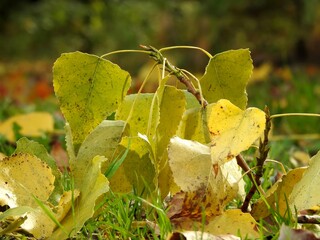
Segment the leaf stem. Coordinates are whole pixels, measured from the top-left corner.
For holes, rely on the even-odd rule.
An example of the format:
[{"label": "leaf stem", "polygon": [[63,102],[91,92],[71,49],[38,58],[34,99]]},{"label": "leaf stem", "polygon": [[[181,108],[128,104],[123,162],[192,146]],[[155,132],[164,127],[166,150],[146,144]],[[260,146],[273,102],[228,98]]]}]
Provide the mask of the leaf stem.
[{"label": "leaf stem", "polygon": [[294,116],[301,116],[316,117],[320,117],[320,114],[310,113],[284,113],[282,114],[275,114],[270,116],[270,119],[281,117]]},{"label": "leaf stem", "polygon": [[203,49],[199,47],[191,46],[170,46],[172,47],[167,47],[159,49],[159,52],[162,52],[175,49],[192,49],[199,50],[209,57],[209,58],[213,58],[213,57],[210,53]]},{"label": "leaf stem", "polygon": [[141,50],[116,50],[118,51],[113,51],[105,54],[101,56],[100,57],[100,58],[104,58],[111,55],[115,54],[124,53],[140,53],[149,54],[149,51]]}]

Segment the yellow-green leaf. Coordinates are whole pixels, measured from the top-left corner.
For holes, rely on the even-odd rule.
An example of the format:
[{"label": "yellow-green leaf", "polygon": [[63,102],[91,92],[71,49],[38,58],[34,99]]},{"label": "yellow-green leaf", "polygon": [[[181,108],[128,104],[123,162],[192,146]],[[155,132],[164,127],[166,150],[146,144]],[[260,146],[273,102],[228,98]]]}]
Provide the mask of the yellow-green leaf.
[{"label": "yellow-green leaf", "polygon": [[83,173],[87,171],[88,166],[90,166],[91,159],[92,159],[97,155],[103,156],[107,158],[107,161],[103,163],[102,168],[102,173],[107,169],[107,165],[116,157],[115,153],[117,148],[125,129],[125,123],[122,121],[118,121],[104,120],[87,136],[80,148],[77,156],[74,161],[70,161],[70,165],[71,169],[74,174],[75,184],[76,182],[76,188],[80,188],[80,185],[82,185]]},{"label": "yellow-green leaf", "polygon": [[178,136],[185,139],[192,140],[205,144],[209,143],[211,141],[208,128],[208,118],[209,118],[212,107],[215,103],[214,104],[210,104],[205,108],[199,107],[186,110],[183,115],[177,132],[177,136]]},{"label": "yellow-green leaf", "polygon": [[[132,136],[137,136],[138,133],[145,134],[149,131],[150,135],[154,134],[156,127],[158,123],[158,114],[159,116],[157,101],[154,102],[153,108],[151,108],[154,97],[155,94],[145,93],[143,94],[135,94],[127,95],[122,103],[119,107],[116,113],[116,119],[126,121],[130,126],[130,131]],[[149,124],[149,118],[152,117],[150,127]],[[150,117],[150,110],[152,115]],[[150,128],[148,131],[148,126]],[[130,114],[130,118],[128,118]]]},{"label": "yellow-green leaf", "polygon": [[208,126],[211,137],[211,156],[215,164],[219,164],[234,158],[236,156],[243,151],[248,149],[258,138],[262,136],[265,126],[266,117],[264,112],[256,108],[249,108],[245,110],[242,110],[227,100],[222,99],[213,106],[208,121]]},{"label": "yellow-green leaf", "polygon": [[131,82],[129,74],[118,66],[106,60],[94,55],[85,54],[80,52],[62,54],[55,63],[53,69],[53,80],[55,93],[60,103],[60,108],[71,128],[76,152],[87,135],[103,120],[109,115],[115,111],[123,99],[126,94]]},{"label": "yellow-green leaf", "polygon": [[34,113],[23,114],[14,116],[1,123],[0,124],[0,134],[4,135],[8,140],[13,142],[16,141],[13,130],[13,124],[16,123],[21,127],[20,134],[24,136],[37,137],[42,136],[46,132],[52,132],[54,128],[54,122],[53,118],[50,113],[42,112],[32,112]]},{"label": "yellow-green leaf", "polygon": [[[97,200],[102,194],[106,193],[109,189],[109,183],[107,179],[101,172],[101,163],[106,160],[105,158],[100,156],[95,156],[89,164],[86,172],[82,172],[83,176],[81,185],[78,181],[76,184],[80,187],[80,196],[75,200],[74,205],[74,216],[71,210],[67,215],[61,222],[63,229],[57,228],[50,237],[50,239],[60,239],[62,240],[71,237],[75,234],[81,229],[83,225],[89,218],[93,216],[94,212],[94,208]],[[71,234],[69,237],[69,233]]]},{"label": "yellow-green leaf", "polygon": [[[132,191],[134,187],[139,195],[144,191],[146,186],[150,191],[154,190],[157,184],[156,173],[157,172],[155,164],[153,162],[153,157],[150,143],[145,139],[141,137],[124,137],[120,144],[125,148],[129,147],[130,150],[126,158],[122,164],[119,169],[115,174],[110,180],[110,186],[113,191],[118,192],[127,192]],[[128,144],[130,140],[130,145]]]},{"label": "yellow-green leaf", "polygon": [[246,86],[248,81],[251,76],[253,68],[252,60],[248,49],[241,49],[237,50],[232,50],[220,53],[216,55],[210,60],[205,72],[204,76],[200,79],[203,94],[205,99],[210,103],[214,103],[221,99],[228,99],[234,104],[242,109],[246,109],[247,101]]}]

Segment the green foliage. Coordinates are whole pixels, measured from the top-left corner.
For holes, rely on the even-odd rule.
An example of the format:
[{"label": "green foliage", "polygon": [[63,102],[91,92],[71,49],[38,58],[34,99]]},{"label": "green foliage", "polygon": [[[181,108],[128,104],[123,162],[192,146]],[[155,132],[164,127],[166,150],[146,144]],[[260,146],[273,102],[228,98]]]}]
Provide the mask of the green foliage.
[{"label": "green foliage", "polygon": [[93,55],[85,54],[78,52],[62,55],[55,63],[53,68],[54,82],[54,86],[56,95],[59,100],[61,110],[69,124],[73,133],[73,142],[75,146],[75,152],[77,153],[80,146],[86,136],[108,116],[114,112],[123,99],[130,85],[131,81],[129,74],[121,69],[116,65],[108,61]]}]

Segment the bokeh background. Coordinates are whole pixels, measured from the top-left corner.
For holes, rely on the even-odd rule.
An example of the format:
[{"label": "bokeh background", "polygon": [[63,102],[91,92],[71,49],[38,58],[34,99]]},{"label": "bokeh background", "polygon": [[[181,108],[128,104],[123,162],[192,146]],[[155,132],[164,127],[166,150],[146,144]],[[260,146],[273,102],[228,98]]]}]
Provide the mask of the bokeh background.
[{"label": "bokeh background", "polygon": [[[160,0],[16,0],[0,0],[0,122],[17,113],[42,110],[53,112],[57,109],[52,87],[52,65],[62,52],[81,51],[99,55],[119,49],[139,49],[140,44],[151,45],[158,48],[177,45],[191,45],[203,48],[213,54],[232,49],[247,48],[251,50],[255,68],[252,80],[248,87],[249,105],[263,108],[268,105],[272,114],[287,112],[303,112],[320,113],[320,0],[254,0],[197,0],[184,1],[174,0],[166,1]],[[297,149],[312,154],[320,147],[320,118],[290,117],[275,120],[275,131],[278,155],[287,154]],[[177,66],[188,69],[195,74],[202,75],[208,60],[202,53],[191,50],[176,50],[170,53],[170,58]],[[130,72],[138,84],[149,62],[146,56],[136,54],[114,55],[111,59]]]}]

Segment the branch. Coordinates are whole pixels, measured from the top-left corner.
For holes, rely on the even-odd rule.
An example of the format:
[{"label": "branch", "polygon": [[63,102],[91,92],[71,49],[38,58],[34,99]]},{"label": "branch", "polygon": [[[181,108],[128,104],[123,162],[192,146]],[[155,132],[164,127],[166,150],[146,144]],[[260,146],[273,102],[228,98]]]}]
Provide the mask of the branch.
[{"label": "branch", "polygon": [[178,80],[186,86],[188,92],[189,92],[194,95],[200,104],[201,105],[205,108],[208,104],[208,103],[201,95],[199,91],[197,91],[189,80],[187,76],[184,74],[182,70],[171,64],[168,60],[164,61],[165,59],[161,52],[157,49],[151,46],[148,46],[140,45],[140,47],[147,51],[149,51],[149,56],[155,60],[158,64],[165,64],[165,70],[177,77]]},{"label": "branch", "polygon": [[257,169],[254,180],[253,185],[249,191],[241,208],[242,212],[247,212],[249,204],[253,196],[257,189],[257,188],[261,183],[260,179],[263,175],[263,166],[265,161],[266,161],[268,153],[270,149],[268,145],[269,140],[268,137],[269,133],[271,129],[271,121],[269,109],[265,106],[266,120],[266,126],[264,131],[264,135],[263,142],[260,138],[259,149],[259,157],[257,157],[257,165],[256,167]]}]

